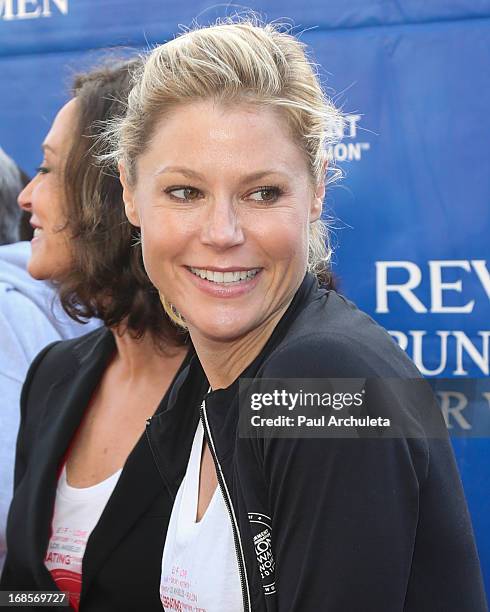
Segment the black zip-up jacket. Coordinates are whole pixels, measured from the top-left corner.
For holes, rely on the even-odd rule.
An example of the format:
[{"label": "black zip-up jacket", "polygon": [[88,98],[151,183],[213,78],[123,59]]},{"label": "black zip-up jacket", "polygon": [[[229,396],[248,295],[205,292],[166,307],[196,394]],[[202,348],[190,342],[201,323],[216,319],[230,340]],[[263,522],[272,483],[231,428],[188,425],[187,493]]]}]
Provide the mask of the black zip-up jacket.
[{"label": "black zip-up jacket", "polygon": [[[116,351],[114,334],[104,326],[84,336],[52,344],[43,349],[31,365],[23,388],[21,400],[21,422],[17,442],[13,497],[7,525],[7,557],[0,580],[0,591],[57,591],[58,588],[44,562],[51,533],[59,470],[66,452],[83,418],[92,397]],[[172,508],[172,501],[162,484],[144,433],[127,457],[120,477],[89,539],[84,553],[80,605],[79,612],[162,612],[159,591],[162,555],[166,531]],[[46,611],[60,607],[32,606],[23,609]],[[157,411],[168,403],[166,393]],[[0,606],[1,612],[20,608]],[[182,368],[189,362],[187,355]]]},{"label": "black zip-up jacket", "polygon": [[[437,439],[423,436],[424,424],[416,410],[406,416],[419,426],[422,436],[382,438],[368,437],[316,439],[244,438],[238,436],[238,379],[229,387],[206,394],[208,384],[196,357],[175,383],[166,409],[149,420],[146,432],[160,473],[170,495],[174,498],[185,471],[198,419],[202,419],[233,527],[245,612],[483,612],[487,609],[472,527],[454,457],[447,433]],[[293,301],[258,357],[247,367],[240,378],[420,378],[415,366],[382,328],[336,292],[319,289],[315,279],[307,274]],[[400,402],[400,410],[411,410],[409,403]]]}]

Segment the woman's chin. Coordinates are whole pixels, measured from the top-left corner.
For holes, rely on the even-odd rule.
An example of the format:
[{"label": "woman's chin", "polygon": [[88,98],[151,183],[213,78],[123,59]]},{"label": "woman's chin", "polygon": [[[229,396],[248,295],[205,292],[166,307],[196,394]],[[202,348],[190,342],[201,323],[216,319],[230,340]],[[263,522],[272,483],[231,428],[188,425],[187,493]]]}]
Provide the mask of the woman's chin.
[{"label": "woman's chin", "polygon": [[245,320],[241,312],[242,316],[224,316],[223,313],[213,313],[204,318],[193,317],[192,320],[188,320],[188,325],[191,336],[199,336],[208,340],[219,342],[232,342],[242,337],[253,328],[248,316]]},{"label": "woman's chin", "polygon": [[28,263],[27,267],[27,271],[31,277],[37,280],[47,280],[49,277],[44,269],[44,266],[40,265],[36,257],[31,257]]},{"label": "woman's chin", "polygon": [[46,259],[38,254],[33,254],[30,259],[27,265],[27,271],[31,277],[36,280],[53,281],[59,281],[68,270],[67,266],[62,266],[60,262],[54,262],[51,260],[46,261]]}]

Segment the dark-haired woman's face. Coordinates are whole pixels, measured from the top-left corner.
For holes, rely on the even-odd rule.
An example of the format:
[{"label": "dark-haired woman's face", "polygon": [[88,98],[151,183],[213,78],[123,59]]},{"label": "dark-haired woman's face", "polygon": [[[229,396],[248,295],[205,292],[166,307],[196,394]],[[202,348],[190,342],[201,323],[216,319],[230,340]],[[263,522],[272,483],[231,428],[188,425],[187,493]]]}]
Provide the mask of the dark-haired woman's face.
[{"label": "dark-haired woman's face", "polygon": [[147,150],[136,162],[136,185],[125,185],[126,209],[131,222],[140,226],[145,266],[151,280],[184,317],[192,335],[223,341],[230,341],[261,329],[280,315],[294,295],[305,273],[307,263],[309,226],[321,213],[323,186],[313,189],[305,156],[292,138],[283,118],[271,109],[238,106],[223,108],[206,100],[187,105],[177,109],[157,126]]},{"label": "dark-haired woman's face", "polygon": [[63,213],[63,200],[64,196],[63,175],[66,158],[72,142],[72,135],[75,127],[77,107],[76,100],[71,100],[59,111],[43,144],[43,160],[36,175],[19,195],[18,201],[21,208],[31,213],[30,222],[34,229],[34,236],[31,242],[32,251],[28,266],[28,271],[35,279],[57,279],[71,266],[71,254],[67,232],[64,228],[66,220]]}]

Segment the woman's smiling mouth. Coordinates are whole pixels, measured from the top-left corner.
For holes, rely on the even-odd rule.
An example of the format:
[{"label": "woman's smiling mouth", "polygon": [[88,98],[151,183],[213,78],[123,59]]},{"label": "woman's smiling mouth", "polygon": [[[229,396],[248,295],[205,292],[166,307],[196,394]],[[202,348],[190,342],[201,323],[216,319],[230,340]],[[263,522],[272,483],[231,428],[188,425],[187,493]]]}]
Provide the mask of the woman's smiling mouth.
[{"label": "woman's smiling mouth", "polygon": [[239,283],[245,281],[249,281],[255,277],[262,268],[254,268],[247,270],[234,270],[220,271],[194,267],[187,268],[196,276],[202,279],[218,284],[230,284]]}]

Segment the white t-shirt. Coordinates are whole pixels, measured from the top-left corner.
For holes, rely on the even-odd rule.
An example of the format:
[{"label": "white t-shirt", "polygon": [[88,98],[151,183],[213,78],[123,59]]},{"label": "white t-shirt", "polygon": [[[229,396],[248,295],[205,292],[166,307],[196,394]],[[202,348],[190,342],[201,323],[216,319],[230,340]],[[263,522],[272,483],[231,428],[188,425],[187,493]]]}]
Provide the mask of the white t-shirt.
[{"label": "white t-shirt", "polygon": [[166,611],[219,612],[243,612],[243,601],[236,553],[231,522],[220,487],[217,487],[206,511],[200,521],[196,522],[198,502],[200,468],[204,431],[200,421],[194,439],[186,473],[177,494],[172,511],[163,554],[160,593],[162,604]]},{"label": "white t-shirt", "polygon": [[82,562],[89,536],[97,524],[108,501],[116,485],[122,470],[119,470],[106,479],[95,485],[84,488],[76,488],[68,485],[66,475],[66,466],[64,466],[58,481],[52,524],[52,532],[45,558],[45,565],[50,572],[59,589],[70,593],[70,605],[78,611],[82,579]]}]

